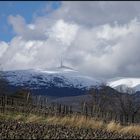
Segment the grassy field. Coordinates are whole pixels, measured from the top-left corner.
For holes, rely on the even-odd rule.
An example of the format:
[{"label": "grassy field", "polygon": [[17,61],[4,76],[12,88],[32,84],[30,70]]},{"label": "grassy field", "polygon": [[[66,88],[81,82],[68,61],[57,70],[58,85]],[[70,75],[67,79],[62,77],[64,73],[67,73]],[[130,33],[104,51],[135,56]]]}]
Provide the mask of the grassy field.
[{"label": "grassy field", "polygon": [[49,116],[45,117],[32,114],[28,115],[23,114],[19,113],[9,113],[5,114],[0,114],[0,120],[14,120],[19,122],[30,123],[48,124],[53,125],[58,125],[74,127],[81,128],[101,129],[109,132],[116,132],[122,134],[127,134],[140,136],[140,125],[133,125],[123,126],[118,123],[113,122],[105,123],[101,121],[98,121],[93,118],[87,118],[84,116],[72,115],[74,116],[63,116],[65,117],[57,116]]}]

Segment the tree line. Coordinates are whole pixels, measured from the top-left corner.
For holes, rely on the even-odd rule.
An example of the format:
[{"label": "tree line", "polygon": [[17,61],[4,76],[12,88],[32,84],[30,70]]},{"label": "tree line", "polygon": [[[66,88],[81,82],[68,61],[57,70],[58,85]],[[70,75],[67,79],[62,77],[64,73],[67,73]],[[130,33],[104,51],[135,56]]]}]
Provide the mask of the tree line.
[{"label": "tree line", "polygon": [[[90,89],[87,94],[91,95],[91,100],[85,103],[84,101],[82,107],[86,107],[91,108],[96,108],[102,112],[112,112],[120,115],[124,115],[125,116],[125,120],[128,121],[128,119],[130,116],[132,120],[132,124],[134,121],[136,116],[140,115],[140,101],[136,98],[135,93],[132,89],[128,88],[127,87],[126,93],[122,93],[124,92],[121,86],[118,92],[117,90],[116,90],[104,84],[102,84],[99,88],[95,87]],[[32,94],[30,90],[26,88],[20,88],[14,93],[9,95],[12,97],[21,98],[25,100],[25,101],[29,101],[32,102]],[[4,76],[4,72],[2,71],[0,71],[0,95],[7,95],[9,94],[8,87],[9,83],[8,82]]]},{"label": "tree line", "polygon": [[94,88],[90,89],[89,94],[91,95],[92,99],[92,100],[87,103],[87,106],[95,106],[99,108],[101,112],[106,112],[110,111],[117,114],[126,116],[125,118],[127,122],[128,120],[128,118],[131,117],[132,121],[133,124],[135,117],[139,115],[140,117],[140,99],[137,99],[136,95],[135,97],[135,93],[131,88],[127,88],[125,94],[122,89],[121,87],[119,91],[118,91],[104,84],[98,88]]}]

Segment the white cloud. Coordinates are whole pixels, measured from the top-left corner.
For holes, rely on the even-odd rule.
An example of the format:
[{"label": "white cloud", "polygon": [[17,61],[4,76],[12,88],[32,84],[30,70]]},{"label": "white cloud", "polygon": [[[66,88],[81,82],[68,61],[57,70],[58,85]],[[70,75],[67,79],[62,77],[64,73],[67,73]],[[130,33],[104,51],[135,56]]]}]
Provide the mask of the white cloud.
[{"label": "white cloud", "polygon": [[9,21],[12,25],[16,35],[9,43],[3,42],[0,43],[0,50],[1,62],[3,62],[3,67],[6,69],[16,69],[39,68],[46,68],[59,65],[60,59],[62,56],[65,64],[74,67],[78,70],[93,76],[102,77],[127,76],[140,76],[139,72],[140,64],[140,56],[139,54],[140,50],[139,43],[140,45],[139,37],[140,39],[139,31],[140,33],[139,6],[139,2],[62,2],[62,7],[55,11],[47,17],[37,17],[31,24],[27,24],[24,18],[20,16],[9,16]]},{"label": "white cloud", "polygon": [[50,37],[53,37],[51,38],[58,40],[56,41],[60,41],[65,45],[70,45],[71,43],[74,39],[78,29],[78,26],[74,24],[70,24],[66,23],[62,20],[58,20],[54,26],[53,26],[51,31],[49,33]]},{"label": "white cloud", "polygon": [[0,41],[0,47],[1,45],[0,50],[0,57],[2,57],[6,51],[8,47],[8,44],[7,43],[2,41],[1,43]]},{"label": "white cloud", "polygon": [[57,12],[53,13],[54,18],[58,19],[61,18],[65,19],[65,20],[70,22],[73,21],[83,25],[90,26],[96,26],[104,24],[118,22],[122,24],[127,23],[131,20],[136,17],[140,18],[140,9],[139,7],[140,3],[135,1],[128,1],[130,2],[124,1],[121,2],[117,1],[99,1],[91,2],[93,1],[83,2],[78,1],[76,2],[71,2],[63,1],[62,3],[62,7],[57,10]]},{"label": "white cloud", "polygon": [[35,25],[33,24],[29,24],[28,27],[29,29],[34,30],[35,30]]},{"label": "white cloud", "polygon": [[23,38],[27,40],[44,40],[48,37],[44,36],[45,31],[43,30],[45,29],[40,28],[34,24],[28,24],[26,23],[24,18],[23,17],[19,15],[15,16],[10,15],[8,18],[9,23],[13,26],[14,32],[18,35],[23,37],[21,38]]}]

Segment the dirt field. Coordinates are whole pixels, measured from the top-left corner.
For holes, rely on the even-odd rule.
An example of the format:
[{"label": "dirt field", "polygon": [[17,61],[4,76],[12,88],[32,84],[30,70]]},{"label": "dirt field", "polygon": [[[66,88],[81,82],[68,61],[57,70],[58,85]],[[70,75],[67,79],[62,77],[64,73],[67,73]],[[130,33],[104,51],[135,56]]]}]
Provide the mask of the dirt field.
[{"label": "dirt field", "polygon": [[126,134],[122,134],[115,132],[109,132],[98,129],[82,128],[67,126],[57,125],[53,125],[34,123],[27,123],[16,121],[5,120],[1,120],[0,123],[0,130],[1,130],[0,134],[0,138],[3,139],[43,139],[115,139],[119,138],[126,139],[140,139],[140,136]]}]

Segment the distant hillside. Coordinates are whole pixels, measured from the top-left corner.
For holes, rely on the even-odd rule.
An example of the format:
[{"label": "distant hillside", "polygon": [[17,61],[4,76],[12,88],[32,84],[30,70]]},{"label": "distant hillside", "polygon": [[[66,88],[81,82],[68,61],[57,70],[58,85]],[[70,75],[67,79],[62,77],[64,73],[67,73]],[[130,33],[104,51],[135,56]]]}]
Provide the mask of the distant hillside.
[{"label": "distant hillside", "polygon": [[28,70],[24,70],[6,71],[4,72],[4,76],[9,82],[9,89],[11,89],[11,91],[14,91],[19,88],[27,88],[31,90],[35,95],[43,95],[59,97],[76,96],[85,94],[86,91],[92,87],[97,87],[102,84],[101,83],[99,80],[95,79],[79,73],[79,72],[72,69],[68,67],[66,67],[62,66],[64,67],[59,67],[49,70],[39,70],[41,69],[35,70],[34,69]]}]

